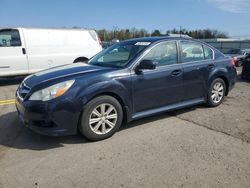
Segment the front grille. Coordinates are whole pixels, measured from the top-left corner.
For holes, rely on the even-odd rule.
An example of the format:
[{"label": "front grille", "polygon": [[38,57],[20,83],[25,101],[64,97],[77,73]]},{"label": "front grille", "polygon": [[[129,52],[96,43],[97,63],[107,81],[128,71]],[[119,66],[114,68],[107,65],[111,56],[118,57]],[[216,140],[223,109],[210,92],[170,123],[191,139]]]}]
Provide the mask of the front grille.
[{"label": "front grille", "polygon": [[39,120],[33,120],[31,123],[33,126],[42,127],[50,128],[55,127],[56,127],[56,125],[53,121]]},{"label": "front grille", "polygon": [[24,98],[25,100],[25,98],[30,91],[30,88],[24,83],[26,82],[22,82],[18,89],[17,94],[19,98],[23,100]]}]

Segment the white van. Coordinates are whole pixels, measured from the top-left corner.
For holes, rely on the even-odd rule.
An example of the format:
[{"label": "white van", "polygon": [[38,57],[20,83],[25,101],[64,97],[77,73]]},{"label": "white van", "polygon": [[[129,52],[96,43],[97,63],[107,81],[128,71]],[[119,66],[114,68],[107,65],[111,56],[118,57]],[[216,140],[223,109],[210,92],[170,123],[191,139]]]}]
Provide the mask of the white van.
[{"label": "white van", "polygon": [[61,65],[85,61],[93,56],[102,50],[101,42],[97,34],[94,30],[78,29],[55,29],[21,28],[6,28],[4,29],[0,29],[0,76],[11,76],[31,74],[41,70]]}]

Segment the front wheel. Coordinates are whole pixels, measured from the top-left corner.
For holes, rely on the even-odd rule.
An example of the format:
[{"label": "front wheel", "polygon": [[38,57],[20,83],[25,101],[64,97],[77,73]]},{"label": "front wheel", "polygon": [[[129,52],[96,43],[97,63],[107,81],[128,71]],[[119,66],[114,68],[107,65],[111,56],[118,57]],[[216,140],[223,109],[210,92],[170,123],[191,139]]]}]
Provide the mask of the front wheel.
[{"label": "front wheel", "polygon": [[209,88],[208,93],[207,105],[211,107],[215,107],[220,105],[222,102],[224,98],[226,91],[226,87],[225,82],[220,78],[218,78],[214,80],[211,84]]},{"label": "front wheel", "polygon": [[81,118],[80,125],[79,127],[82,134],[84,136],[90,140],[96,141],[105,139],[111,137],[119,128],[122,122],[123,117],[123,113],[122,108],[119,102],[114,98],[110,96],[101,96],[92,100],[86,105]]}]

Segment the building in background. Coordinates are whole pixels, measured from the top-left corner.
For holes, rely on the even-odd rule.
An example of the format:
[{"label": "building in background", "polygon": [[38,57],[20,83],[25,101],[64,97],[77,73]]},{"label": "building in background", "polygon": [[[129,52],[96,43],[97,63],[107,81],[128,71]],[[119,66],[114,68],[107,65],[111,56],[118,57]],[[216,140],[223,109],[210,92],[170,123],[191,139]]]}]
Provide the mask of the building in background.
[{"label": "building in background", "polygon": [[205,42],[216,48],[222,52],[224,53],[228,53],[230,50],[235,49],[242,49],[242,50],[246,49],[250,49],[250,39],[242,39],[226,38],[228,39],[221,38],[217,38],[219,39],[201,39],[201,41]]}]

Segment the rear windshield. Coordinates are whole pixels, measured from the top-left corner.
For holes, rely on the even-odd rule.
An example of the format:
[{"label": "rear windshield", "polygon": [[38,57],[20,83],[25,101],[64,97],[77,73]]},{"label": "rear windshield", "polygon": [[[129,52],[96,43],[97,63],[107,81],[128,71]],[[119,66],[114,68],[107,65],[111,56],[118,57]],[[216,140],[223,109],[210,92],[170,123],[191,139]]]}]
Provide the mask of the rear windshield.
[{"label": "rear windshield", "polygon": [[91,59],[88,63],[92,65],[96,65],[100,66],[111,67],[121,68],[126,66],[129,62],[132,59],[140,52],[147,47],[150,43],[148,42],[120,42],[122,43],[118,43],[104,50]]}]

